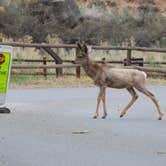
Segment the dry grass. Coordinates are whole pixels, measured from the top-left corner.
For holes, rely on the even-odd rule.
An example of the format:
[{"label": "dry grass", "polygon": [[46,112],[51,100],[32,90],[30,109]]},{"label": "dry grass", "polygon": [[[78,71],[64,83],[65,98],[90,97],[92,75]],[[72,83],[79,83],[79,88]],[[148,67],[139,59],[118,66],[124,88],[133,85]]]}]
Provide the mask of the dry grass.
[{"label": "dry grass", "polygon": [[148,78],[148,82],[146,83],[153,85],[161,85],[166,86],[166,79],[162,78],[163,79],[158,79],[154,78],[156,79],[152,78]]},{"label": "dry grass", "polygon": [[[93,81],[88,77],[86,76],[81,76],[81,79],[79,79],[74,76],[64,76],[60,78],[58,78],[51,76],[46,79],[43,77],[38,77],[38,76],[33,78],[30,76],[21,76],[19,77],[13,77],[11,80],[10,85],[9,87],[13,89],[27,88],[64,88],[81,87],[94,87]],[[147,85],[166,85],[166,80],[164,79],[158,79],[148,78],[147,83]]]},{"label": "dry grass", "polygon": [[94,86],[93,83],[93,82],[90,78],[86,76],[82,76],[81,79],[79,79],[73,76],[65,76],[58,78],[51,76],[47,77],[47,79],[46,79],[43,77],[38,77],[38,76],[33,78],[30,76],[22,76],[24,77],[19,76],[21,77],[16,77],[11,79],[9,87],[12,88],[56,88],[73,87],[89,87]]}]

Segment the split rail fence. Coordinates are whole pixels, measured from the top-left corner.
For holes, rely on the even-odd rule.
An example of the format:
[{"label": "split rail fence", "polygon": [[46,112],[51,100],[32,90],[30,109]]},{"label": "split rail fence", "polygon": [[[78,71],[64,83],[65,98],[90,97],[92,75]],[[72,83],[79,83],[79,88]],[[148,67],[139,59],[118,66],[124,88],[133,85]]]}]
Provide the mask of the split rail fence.
[{"label": "split rail fence", "polygon": [[[24,47],[22,48],[30,47],[40,49],[42,49],[49,54],[52,58],[52,60],[49,60],[45,58],[47,57],[43,57],[43,59],[32,59],[34,60],[26,59],[14,59],[13,58],[14,62],[20,61],[18,62],[30,62],[35,64],[27,65],[16,65],[12,65],[12,69],[16,70],[37,69],[42,69],[42,71],[40,72],[22,72],[24,71],[18,72],[13,72],[12,70],[12,74],[19,75],[42,75],[47,78],[47,75],[55,75],[58,77],[63,76],[63,68],[75,68],[75,74],[77,78],[80,78],[81,74],[81,67],[79,64],[75,64],[74,61],[70,60],[63,60],[59,54],[52,49],[54,48],[75,49],[75,54],[77,53],[77,49],[76,45],[71,45],[63,44],[59,45],[47,44],[36,44],[24,43],[8,42],[4,43],[0,42],[0,45],[9,45],[15,47]],[[166,77],[166,68],[154,67],[144,67],[144,64],[149,64],[152,62],[148,61],[144,62],[143,58],[133,58],[132,55],[132,51],[154,52],[163,53],[165,57],[166,55],[166,48],[156,48],[136,47],[125,47],[105,46],[92,46],[92,49],[99,50],[126,50],[126,58],[122,61],[105,61],[104,59],[100,61],[95,61],[98,63],[103,63],[112,64],[110,63],[122,64],[127,68],[136,68],[143,71],[147,72],[150,75],[159,75],[163,77]],[[46,70],[49,69],[56,69],[56,73],[50,73]],[[154,62],[154,64],[159,64],[166,65],[166,62]],[[39,65],[35,62],[39,62],[42,64],[40,65]],[[48,64],[48,62],[51,62],[56,64]],[[66,62],[71,64],[65,64]]]}]

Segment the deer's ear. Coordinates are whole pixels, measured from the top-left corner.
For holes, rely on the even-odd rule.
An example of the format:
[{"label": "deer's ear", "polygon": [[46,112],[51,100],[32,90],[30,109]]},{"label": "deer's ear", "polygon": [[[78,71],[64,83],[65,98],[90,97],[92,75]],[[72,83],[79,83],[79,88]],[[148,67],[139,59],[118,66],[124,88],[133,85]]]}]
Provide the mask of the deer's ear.
[{"label": "deer's ear", "polygon": [[90,46],[84,45],[84,49],[85,53],[89,55],[92,51],[92,46]]},{"label": "deer's ear", "polygon": [[88,53],[88,48],[86,44],[84,44],[84,47],[83,45],[85,53]]},{"label": "deer's ear", "polygon": [[80,43],[77,43],[76,52],[76,57],[79,57],[81,52],[82,52],[82,47]]},{"label": "deer's ear", "polygon": [[92,51],[92,46],[88,46],[88,53],[89,55]]},{"label": "deer's ear", "polygon": [[82,47],[80,43],[77,43],[77,46],[81,51]]}]

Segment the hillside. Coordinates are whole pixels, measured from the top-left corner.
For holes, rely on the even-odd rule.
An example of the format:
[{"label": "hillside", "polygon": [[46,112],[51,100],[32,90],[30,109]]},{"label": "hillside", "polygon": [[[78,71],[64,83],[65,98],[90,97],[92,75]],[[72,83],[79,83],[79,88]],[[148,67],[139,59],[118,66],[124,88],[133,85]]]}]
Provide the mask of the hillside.
[{"label": "hillside", "polygon": [[166,16],[166,1],[164,0],[78,0],[79,5],[84,6],[86,8],[92,8],[94,6],[101,6],[99,7],[103,8],[109,12],[116,8],[116,9],[120,10],[127,9],[131,12],[136,13],[140,7],[150,6],[152,10],[153,10],[162,14]]},{"label": "hillside", "polygon": [[166,45],[166,5],[165,0],[27,0],[10,0],[12,1],[1,0],[0,3],[0,32],[3,36],[11,38],[16,41],[21,40],[25,37],[31,38],[31,42],[49,42],[50,37],[55,40],[70,44],[79,41],[83,41],[89,44],[95,44],[99,45],[102,43],[107,43],[113,45],[122,45],[130,44],[138,46],[165,47]]}]

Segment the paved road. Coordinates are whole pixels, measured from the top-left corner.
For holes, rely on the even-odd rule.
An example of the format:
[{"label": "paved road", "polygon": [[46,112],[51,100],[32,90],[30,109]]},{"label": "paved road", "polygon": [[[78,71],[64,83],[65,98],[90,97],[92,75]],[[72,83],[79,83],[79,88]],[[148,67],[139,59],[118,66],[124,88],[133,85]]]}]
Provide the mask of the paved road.
[{"label": "paved road", "polygon": [[[119,118],[120,111],[130,99],[127,91],[123,90],[119,90],[109,89],[107,93],[107,98],[108,118],[104,120],[100,118],[97,120],[92,119],[93,114],[96,106],[96,97],[98,92],[98,88],[75,88],[71,89],[15,90],[9,90],[8,102],[8,106],[12,109],[12,113],[7,115],[0,115],[0,166],[102,166],[110,165],[115,166],[125,165],[144,166],[166,166],[166,118],[161,121],[157,120],[158,115],[152,102],[146,96],[139,94],[140,97],[128,113],[123,119]],[[166,87],[162,86],[150,86],[151,91],[155,93],[161,104],[162,110],[166,113]],[[74,134],[82,131],[86,132],[83,134]]]}]

